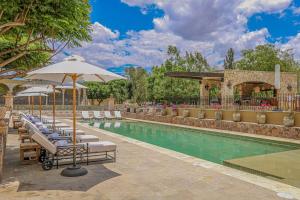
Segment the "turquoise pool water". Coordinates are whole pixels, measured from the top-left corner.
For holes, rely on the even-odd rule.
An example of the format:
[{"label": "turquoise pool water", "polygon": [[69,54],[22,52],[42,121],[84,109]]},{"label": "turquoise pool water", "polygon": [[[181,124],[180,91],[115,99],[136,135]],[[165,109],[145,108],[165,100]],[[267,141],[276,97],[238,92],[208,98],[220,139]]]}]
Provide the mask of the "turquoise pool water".
[{"label": "turquoise pool water", "polygon": [[175,127],[173,126],[163,125],[133,121],[117,121],[115,122],[102,122],[96,126],[102,129],[106,130],[131,138],[155,145],[193,156],[216,163],[222,164],[224,160],[272,153],[292,150],[300,148],[300,146],[289,143],[283,143],[270,140],[259,139],[242,136],[230,135],[229,134],[206,131]]}]

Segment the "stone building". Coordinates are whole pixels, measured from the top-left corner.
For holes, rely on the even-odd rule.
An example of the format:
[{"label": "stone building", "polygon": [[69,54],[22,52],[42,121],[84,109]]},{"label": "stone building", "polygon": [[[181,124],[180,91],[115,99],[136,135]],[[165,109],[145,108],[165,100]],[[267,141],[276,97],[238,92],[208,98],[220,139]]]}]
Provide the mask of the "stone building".
[{"label": "stone building", "polygon": [[238,95],[244,98],[250,97],[258,93],[264,92],[268,92],[275,96],[279,94],[296,94],[298,91],[298,78],[297,74],[289,72],[281,72],[279,78],[280,76],[280,87],[275,89],[275,72],[269,71],[259,71],[237,70],[221,70],[223,71],[207,72],[172,72],[166,73],[166,76],[179,78],[183,78],[194,79],[199,80],[200,86],[200,97],[207,97],[211,95],[213,90],[215,90],[213,95],[217,95],[219,99],[236,95]]}]

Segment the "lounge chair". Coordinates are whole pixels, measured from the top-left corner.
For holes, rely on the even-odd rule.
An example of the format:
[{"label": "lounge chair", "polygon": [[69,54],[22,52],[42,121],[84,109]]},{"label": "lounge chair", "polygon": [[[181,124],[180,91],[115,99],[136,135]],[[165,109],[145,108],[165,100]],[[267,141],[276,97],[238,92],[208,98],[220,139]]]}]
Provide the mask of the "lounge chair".
[{"label": "lounge chair", "polygon": [[92,118],[89,116],[89,112],[87,111],[82,111],[82,119],[85,120],[89,120]]},{"label": "lounge chair", "polygon": [[[74,145],[70,144],[65,141],[59,141],[54,144],[49,141],[47,137],[46,137],[31,123],[31,130],[33,133],[31,137],[35,141],[43,148],[42,155],[41,153],[42,161],[42,168],[45,170],[50,170],[55,164],[58,169],[59,161],[64,160],[71,164],[72,162],[73,153]],[[90,158],[95,158],[97,159],[92,161],[108,160],[116,161],[116,146],[114,143],[107,141],[102,141],[100,142],[94,142],[80,143],[75,146],[77,156],[81,158],[80,162],[86,162],[88,165],[90,161],[91,163]],[[113,155],[108,154],[113,152]],[[63,164],[67,164],[64,161]]]},{"label": "lounge chair", "polygon": [[119,128],[121,126],[121,122],[115,122],[114,124],[114,128]]},{"label": "lounge chair", "polygon": [[94,119],[100,120],[105,118],[104,115],[102,111],[93,111],[94,117]]},{"label": "lounge chair", "polygon": [[115,118],[118,119],[122,119],[121,112],[119,111],[114,111]]},{"label": "lounge chair", "polygon": [[99,128],[101,124],[100,122],[95,122],[93,126],[95,128]]},{"label": "lounge chair", "polygon": [[104,124],[104,128],[110,128],[111,124],[110,122],[107,122]]},{"label": "lounge chair", "polygon": [[104,115],[106,119],[115,119],[115,117],[111,115],[110,111],[104,111]]}]

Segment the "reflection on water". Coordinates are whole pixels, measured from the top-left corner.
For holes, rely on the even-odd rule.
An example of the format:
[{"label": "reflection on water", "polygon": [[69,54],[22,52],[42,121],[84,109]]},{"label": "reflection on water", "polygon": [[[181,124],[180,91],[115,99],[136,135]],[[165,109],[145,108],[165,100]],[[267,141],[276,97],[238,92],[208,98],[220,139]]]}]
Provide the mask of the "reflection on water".
[{"label": "reflection on water", "polygon": [[93,126],[145,142],[176,151],[197,157],[217,163],[222,164],[224,160],[226,160],[251,156],[280,152],[296,149],[300,147],[298,146],[268,140],[256,139],[246,137],[236,136],[220,133],[196,130],[148,123],[123,121],[106,121],[104,122],[96,122]]}]

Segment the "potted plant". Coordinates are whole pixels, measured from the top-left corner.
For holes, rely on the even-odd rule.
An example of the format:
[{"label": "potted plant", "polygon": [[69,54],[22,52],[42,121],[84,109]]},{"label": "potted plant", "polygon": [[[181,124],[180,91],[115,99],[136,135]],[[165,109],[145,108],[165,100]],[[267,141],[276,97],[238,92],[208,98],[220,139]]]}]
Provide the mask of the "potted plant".
[{"label": "potted plant", "polygon": [[174,117],[178,116],[178,110],[175,104],[173,104],[172,107],[172,111],[171,116]]},{"label": "potted plant", "polygon": [[286,127],[290,127],[294,126],[295,121],[294,114],[294,113],[290,111],[289,110],[288,115],[284,116],[283,121],[284,126]]},{"label": "potted plant", "polygon": [[198,119],[204,119],[205,117],[205,112],[202,108],[198,113]]},{"label": "potted plant", "polygon": [[233,114],[232,118],[233,116],[233,121],[236,122],[240,122],[241,120],[241,113],[239,111],[239,106],[236,106],[234,110]]},{"label": "potted plant", "polygon": [[189,117],[190,113],[189,110],[186,109],[182,111],[184,112],[182,113],[184,118]]},{"label": "potted plant", "polygon": [[258,112],[256,116],[257,120],[257,123],[260,124],[265,124],[266,122],[266,115],[263,111],[259,111],[261,112]]}]

